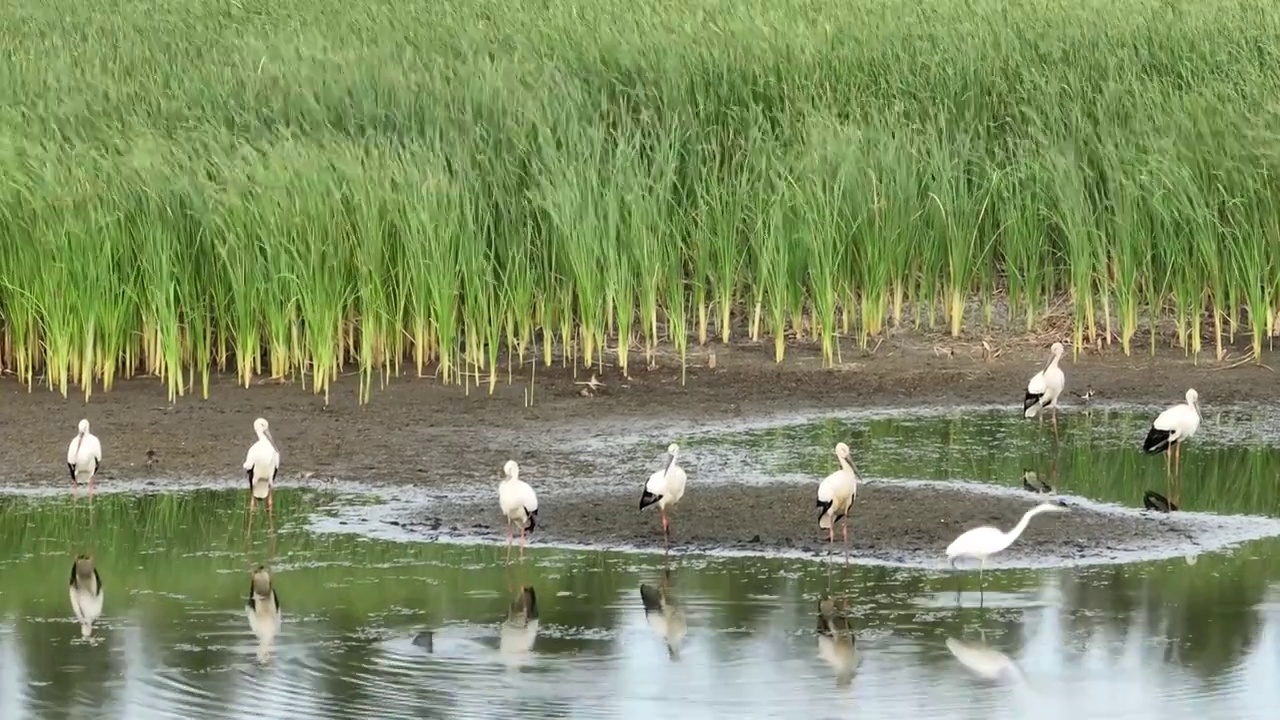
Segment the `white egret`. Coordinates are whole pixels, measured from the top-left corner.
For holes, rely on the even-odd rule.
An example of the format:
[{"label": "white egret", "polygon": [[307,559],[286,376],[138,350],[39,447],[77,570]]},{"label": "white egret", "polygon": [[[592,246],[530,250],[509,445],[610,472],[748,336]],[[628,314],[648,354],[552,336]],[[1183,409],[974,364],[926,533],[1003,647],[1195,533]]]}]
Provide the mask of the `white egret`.
[{"label": "white egret", "polygon": [[977,559],[980,563],[980,590],[982,586],[982,576],[987,558],[1007,548],[1024,532],[1032,517],[1043,512],[1067,512],[1068,508],[1064,500],[1040,504],[1027,511],[1014,528],[1006,533],[992,526],[977,527],[964,532],[947,547],[945,553],[951,565],[955,568],[956,560],[963,557]]},{"label": "white egret", "polygon": [[92,556],[83,554],[76,557],[71,570],[69,586],[69,595],[74,614],[80,623],[82,636],[88,638],[92,632],[92,624],[102,613],[104,602],[104,589]]},{"label": "white egret", "polygon": [[673,660],[679,660],[681,647],[687,632],[687,623],[684,612],[671,595],[664,581],[664,586],[658,587],[642,583],[639,589],[645,616],[650,628],[665,641],[669,657]]},{"label": "white egret", "polygon": [[685,471],[676,464],[679,449],[677,443],[671,443],[666,450],[669,458],[665,468],[652,473],[646,482],[640,499],[639,508],[641,510],[656,503],[660,511],[665,540],[669,540],[669,522],[666,509],[675,506],[684,494],[687,478]]},{"label": "white egret", "polygon": [[250,490],[250,510],[254,507],[257,499],[265,498],[269,511],[273,511],[273,489],[280,462],[280,456],[269,429],[268,422],[265,418],[257,418],[252,425],[258,438],[248,450],[243,466],[247,474]]},{"label": "white egret", "polygon": [[251,630],[259,640],[258,656],[260,660],[266,660],[275,637],[282,629],[282,611],[270,571],[260,564],[251,574],[251,583],[245,607],[245,611]]},{"label": "white egret", "polygon": [[848,543],[847,515],[856,496],[858,477],[849,460],[850,450],[848,445],[842,442],[836,445],[835,450],[840,468],[823,479],[818,488],[816,506],[819,510],[819,528],[829,530],[829,542],[834,542],[834,524],[843,519],[843,540]]},{"label": "white egret", "polygon": [[70,442],[67,454],[67,465],[73,483],[79,483],[80,475],[87,475],[90,492],[93,488],[93,481],[100,464],[102,451],[99,439],[90,432],[90,422],[86,419],[82,419],[78,425],[78,433]]},{"label": "white egret", "polygon": [[1051,409],[1056,432],[1056,410],[1059,398],[1065,387],[1065,376],[1059,365],[1065,347],[1059,341],[1051,345],[1051,356],[1046,367],[1031,377],[1026,388],[1024,400],[1024,417],[1034,419],[1043,409]]},{"label": "white egret", "polygon": [[520,524],[521,557],[524,552],[526,533],[532,533],[537,525],[538,502],[535,491],[529,484],[519,478],[519,468],[515,460],[508,460],[503,467],[505,479],[499,483],[498,490],[499,507],[507,521],[507,539],[508,557],[513,538],[512,523]]}]

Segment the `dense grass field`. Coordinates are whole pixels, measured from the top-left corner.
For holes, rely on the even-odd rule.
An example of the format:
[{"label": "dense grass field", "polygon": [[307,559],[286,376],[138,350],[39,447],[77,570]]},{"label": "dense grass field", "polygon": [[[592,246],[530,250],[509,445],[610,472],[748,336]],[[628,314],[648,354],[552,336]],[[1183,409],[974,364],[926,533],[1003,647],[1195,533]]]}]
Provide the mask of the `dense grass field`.
[{"label": "dense grass field", "polygon": [[[599,363],[606,349],[624,366],[657,344],[772,339],[782,360],[785,336],[814,339],[833,357],[843,336],[864,343],[896,325],[938,326],[960,335],[966,322],[1034,331],[1055,303],[1074,308],[1074,342],[1115,337],[1126,353],[1158,323],[1175,325],[1175,343],[1197,353],[1241,332],[1260,355],[1280,327],[1280,7],[1264,0],[445,0],[415,2],[308,0],[4,0],[0,48],[0,362],[28,383],[43,375],[53,388],[108,386],[119,373],[156,372],[176,395],[207,387],[209,372],[231,367],[242,377],[303,375],[321,392],[345,363],[358,363],[367,386],[410,367],[456,381],[498,382],[500,350],[525,360]],[[976,298],[981,317],[962,312]]]}]

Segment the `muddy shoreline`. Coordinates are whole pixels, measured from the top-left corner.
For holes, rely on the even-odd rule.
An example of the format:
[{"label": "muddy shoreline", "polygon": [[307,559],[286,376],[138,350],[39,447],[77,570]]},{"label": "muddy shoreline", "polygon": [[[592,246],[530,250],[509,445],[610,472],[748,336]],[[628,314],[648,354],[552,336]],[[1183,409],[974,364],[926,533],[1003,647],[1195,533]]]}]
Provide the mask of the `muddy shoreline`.
[{"label": "muddy shoreline", "polygon": [[[609,367],[597,372],[604,387],[583,396],[591,371],[538,367],[533,383],[534,405],[526,408],[527,368],[508,386],[504,375],[494,394],[416,377],[394,378],[360,407],[355,377],[343,377],[332,390],[329,406],[300,383],[261,383],[245,389],[230,378],[215,379],[208,400],[187,396],[170,405],[163,384],[153,377],[120,381],[109,394],[97,390],[87,403],[74,391],[67,399],[38,385],[31,393],[9,376],[0,379],[0,420],[6,440],[0,451],[0,484],[50,487],[67,482],[64,456],[78,420],[88,416],[105,447],[101,483],[174,477],[238,483],[255,416],[267,417],[282,454],[281,481],[297,485],[351,481],[411,484],[420,488],[471,488],[483,497],[507,458],[517,457],[530,476],[600,472],[576,447],[663,438],[682,432],[782,415],[863,409],[1005,403],[1016,413],[1026,381],[1044,360],[1043,343],[1005,343],[993,359],[980,343],[917,338],[885,340],[873,354],[846,349],[843,364],[825,369],[813,348],[791,347],[783,365],[773,363],[772,344],[721,346],[691,352],[683,386],[679,358],[664,351],[653,369],[633,368],[630,379]],[[1206,410],[1221,403],[1280,401],[1280,379],[1270,368],[1202,358],[1196,365],[1178,350],[1132,356],[1091,351],[1063,361],[1069,392],[1093,388],[1097,402],[1134,402],[1157,411],[1180,400],[1188,387],[1196,387]],[[868,484],[861,489],[849,539],[853,552],[869,556],[940,552],[961,530],[984,523],[1008,528],[1038,500]],[[737,547],[826,552],[812,511],[812,486],[720,487],[715,494],[697,492],[692,480],[689,496],[673,514],[674,543],[687,549]],[[657,513],[637,511],[639,481],[621,482],[614,488],[594,488],[586,496],[545,495],[540,538],[597,544],[662,546]],[[1036,518],[1022,541],[1068,559],[1091,550],[1077,547],[1082,536],[1115,551],[1159,541],[1180,523],[1081,510]],[[406,522],[406,530],[428,534],[454,526],[465,532],[501,538],[502,528],[489,507],[465,504]],[[628,477],[646,466],[648,457],[613,469]],[[1063,402],[1066,414],[1080,400],[1071,395]],[[147,450],[157,455],[154,468],[147,465]]]},{"label": "muddy shoreline", "polygon": [[[818,526],[812,485],[788,485],[780,487],[693,487],[669,516],[672,530],[669,543],[663,537],[660,519],[654,507],[638,512],[638,495],[598,492],[583,497],[557,493],[540,500],[539,525],[529,539],[530,547],[545,544],[677,552],[730,552],[752,554],[776,551],[815,557],[844,557],[845,546],[837,523],[834,545]],[[976,493],[960,487],[872,484],[861,487],[849,524],[848,555],[859,561],[944,568],[946,546],[962,532],[986,524],[1008,531],[1035,504],[1057,500],[1049,495]],[[1184,553],[1197,551],[1204,528],[1185,520],[1187,516],[1105,512],[1069,501],[1068,512],[1043,514],[1033,519],[1017,543],[987,565],[991,567],[1114,561],[1178,547]],[[473,537],[505,544],[506,525],[487,503],[446,503],[395,521],[405,531],[428,538]]]}]

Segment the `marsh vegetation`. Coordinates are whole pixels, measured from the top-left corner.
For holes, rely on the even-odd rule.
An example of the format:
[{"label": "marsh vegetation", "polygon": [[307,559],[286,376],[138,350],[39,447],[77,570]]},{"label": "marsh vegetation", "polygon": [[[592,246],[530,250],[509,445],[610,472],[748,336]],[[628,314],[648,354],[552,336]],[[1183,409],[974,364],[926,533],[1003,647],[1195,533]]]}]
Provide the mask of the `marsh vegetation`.
[{"label": "marsh vegetation", "polygon": [[118,376],[149,372],[166,379],[171,397],[208,388],[212,372],[304,378],[320,393],[348,363],[359,367],[362,391],[403,371],[489,386],[527,362],[599,365],[607,352],[623,371],[659,346],[743,339],[773,343],[780,362],[790,338],[820,343],[827,361],[838,361],[844,337],[863,345],[897,327],[1031,331],[1067,307],[1073,346],[1115,339],[1126,354],[1166,341],[1197,354],[1206,342],[1220,359],[1237,335],[1249,340],[1256,360],[1280,328],[1280,117],[1273,109],[1280,83],[1280,7],[1261,0],[1072,2],[759,0],[685,4],[572,0],[515,4],[464,0],[422,5],[283,1],[266,5],[140,0],[98,3],[16,1],[0,22],[6,39],[0,125],[0,309],[3,364],[29,385],[40,375],[56,390],[109,388]]}]

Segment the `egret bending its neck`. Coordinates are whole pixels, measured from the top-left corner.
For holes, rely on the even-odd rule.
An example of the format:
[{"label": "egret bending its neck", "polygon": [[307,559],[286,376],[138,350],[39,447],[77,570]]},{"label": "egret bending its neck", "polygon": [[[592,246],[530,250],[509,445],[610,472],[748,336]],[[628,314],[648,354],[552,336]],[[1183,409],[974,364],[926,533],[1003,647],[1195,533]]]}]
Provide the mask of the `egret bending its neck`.
[{"label": "egret bending its neck", "polygon": [[1009,531],[1003,534],[1003,543],[994,551],[997,552],[1006,548],[1019,538],[1027,527],[1032,517],[1040,513],[1054,511],[1059,512],[1066,511],[1065,507],[1056,503],[1043,503],[1027,511],[1016,525]]}]

